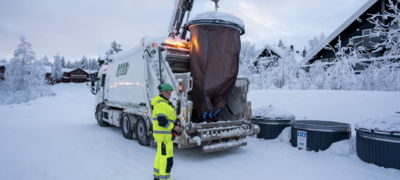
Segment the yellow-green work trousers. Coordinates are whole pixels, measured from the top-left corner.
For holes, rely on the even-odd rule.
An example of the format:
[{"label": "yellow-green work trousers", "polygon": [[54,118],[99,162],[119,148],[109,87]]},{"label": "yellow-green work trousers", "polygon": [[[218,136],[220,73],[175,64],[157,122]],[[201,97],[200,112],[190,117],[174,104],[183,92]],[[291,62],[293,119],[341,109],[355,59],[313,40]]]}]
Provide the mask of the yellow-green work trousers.
[{"label": "yellow-green work trousers", "polygon": [[170,180],[170,174],[173,164],[173,143],[171,140],[172,135],[168,134],[170,135],[159,135],[153,136],[156,138],[157,144],[157,153],[155,159],[153,175],[154,175],[154,178],[157,178],[161,180]]}]

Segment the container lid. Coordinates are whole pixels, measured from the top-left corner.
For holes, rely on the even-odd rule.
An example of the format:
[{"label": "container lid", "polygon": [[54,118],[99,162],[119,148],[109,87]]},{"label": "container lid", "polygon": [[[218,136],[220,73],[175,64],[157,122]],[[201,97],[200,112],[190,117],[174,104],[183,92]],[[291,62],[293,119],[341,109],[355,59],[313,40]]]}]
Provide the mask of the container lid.
[{"label": "container lid", "polygon": [[394,133],[392,132],[399,133],[400,133],[400,114],[395,113],[393,114],[384,114],[369,118],[367,118],[356,123],[355,126],[356,129],[367,131],[381,132]]},{"label": "container lid", "polygon": [[306,130],[316,131],[333,132],[343,132],[350,131],[351,127],[351,125],[346,123],[335,122],[329,121],[309,120],[295,120],[297,121],[292,121],[292,127],[295,128]]},{"label": "container lid", "polygon": [[242,20],[233,15],[228,13],[224,13],[216,11],[211,11],[203,13],[197,15],[189,21],[186,27],[190,32],[190,26],[197,25],[210,25],[225,26],[237,29],[240,33],[240,35],[246,34],[245,33],[245,26]]},{"label": "container lid", "polygon": [[282,109],[276,107],[271,105],[267,106],[263,106],[252,109],[253,119],[272,120],[295,120],[296,116],[294,114]]},{"label": "container lid", "polygon": [[275,120],[265,119],[253,118],[249,120],[251,121],[250,122],[257,124],[262,124],[277,125],[289,125],[291,124],[291,120]]}]

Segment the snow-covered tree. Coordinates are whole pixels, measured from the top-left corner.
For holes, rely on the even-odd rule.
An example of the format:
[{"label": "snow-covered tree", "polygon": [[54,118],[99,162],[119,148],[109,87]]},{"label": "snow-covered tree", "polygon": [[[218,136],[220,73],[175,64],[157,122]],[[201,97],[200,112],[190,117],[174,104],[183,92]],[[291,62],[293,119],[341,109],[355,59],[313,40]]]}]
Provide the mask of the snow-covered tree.
[{"label": "snow-covered tree", "polygon": [[25,37],[21,35],[20,39],[20,43],[14,53],[12,59],[10,59],[10,64],[6,65],[5,72],[5,78],[7,82],[9,89],[14,92],[17,91],[24,90],[28,89],[29,84],[28,80],[29,70],[30,72],[29,66],[35,59],[35,54],[32,49],[32,45],[28,42],[27,42]]},{"label": "snow-covered tree", "polygon": [[[379,30],[376,34],[385,36],[387,38],[384,38],[384,42],[380,43],[376,43],[375,46],[377,48],[382,46],[386,48],[385,54],[383,55],[388,56],[393,56],[400,55],[400,29],[398,28],[400,21],[400,11],[398,7],[398,3],[393,3],[393,1],[389,0],[387,5],[390,11],[385,11],[384,14],[374,14],[369,18],[368,19],[369,22],[375,25],[375,29]],[[385,19],[385,22],[389,22],[387,23],[383,23],[380,18]],[[390,21],[386,21],[389,19],[390,17]]]},{"label": "snow-covered tree", "polygon": [[58,53],[57,55],[54,56],[54,62],[52,67],[52,71],[51,78],[54,82],[58,82],[57,81],[61,80],[63,73],[61,63],[61,58]]},{"label": "snow-covered tree", "polygon": [[85,70],[88,69],[89,66],[87,58],[84,56],[83,56],[80,61],[79,69],[80,68]]},{"label": "snow-covered tree", "polygon": [[72,63],[70,62],[72,61],[68,61],[66,64],[66,68],[70,69],[74,68],[74,64]]},{"label": "snow-covered tree", "polygon": [[28,77],[29,86],[32,88],[38,88],[45,85],[45,80],[46,70],[44,65],[41,60],[36,60],[31,64],[30,69],[30,74]]},{"label": "snow-covered tree", "polygon": [[281,39],[280,39],[277,46],[279,47],[283,47],[284,45]]},{"label": "snow-covered tree", "polygon": [[281,50],[281,57],[277,61],[273,61],[266,70],[262,71],[261,76],[263,80],[263,89],[279,88],[290,89],[295,89],[298,75],[298,73],[303,73],[303,70],[299,67],[298,63],[294,60],[294,52],[292,51],[283,44]]},{"label": "snow-covered tree", "polygon": [[76,69],[76,68],[80,68],[80,62],[77,60],[75,60],[73,68]]},{"label": "snow-covered tree", "polygon": [[320,61],[316,61],[318,62],[314,62],[311,67],[310,65],[309,73],[310,87],[309,89],[315,90],[319,89],[323,89],[326,77],[325,76],[327,66],[323,63]]},{"label": "snow-covered tree", "polygon": [[6,59],[4,58],[5,59],[1,59],[0,62],[7,63]]},{"label": "snow-covered tree", "polygon": [[114,40],[111,44],[111,48],[105,53],[106,61],[110,61],[112,59],[110,59],[113,54],[115,53],[115,54],[123,50],[122,48],[121,50],[121,46],[123,46],[119,44]]},{"label": "snow-covered tree", "polygon": [[0,104],[17,104],[35,99],[38,97],[47,96],[54,96],[55,94],[50,90],[45,82],[45,78],[44,78],[46,71],[43,64],[41,60],[36,60],[35,55],[32,49],[32,45],[28,42],[27,42],[25,37],[21,35],[20,43],[14,53],[14,55],[10,62],[6,67],[5,75],[6,81],[4,82],[0,82],[0,89],[2,96],[0,96]]},{"label": "snow-covered tree", "polygon": [[358,83],[357,78],[355,74],[354,68],[356,64],[360,62],[360,58],[362,58],[362,54],[365,48],[361,47],[354,49],[348,46],[346,47],[342,47],[340,37],[339,38],[338,42],[335,47],[339,50],[335,52],[333,47],[328,47],[335,53],[336,59],[332,62],[334,62],[332,66],[327,69],[325,77],[326,77],[324,85],[324,89],[333,90],[346,90],[357,89]]},{"label": "snow-covered tree", "polygon": [[315,36],[311,39],[308,41],[309,47],[308,52],[310,52],[314,49],[322,42],[326,39],[325,33],[323,32],[322,31],[318,38]]},{"label": "snow-covered tree", "polygon": [[47,59],[47,55],[45,55],[41,60],[44,65],[46,66],[50,66],[50,63],[48,57]]},{"label": "snow-covered tree", "polygon": [[249,64],[250,62],[251,61],[257,56],[256,51],[256,50],[254,42],[252,45],[250,41],[242,41],[241,46],[241,50],[240,54],[239,61],[240,64],[244,63],[244,62]]},{"label": "snow-covered tree", "polygon": [[63,55],[61,58],[61,64],[62,68],[66,68],[65,59]]},{"label": "snow-covered tree", "polygon": [[90,59],[89,62],[89,69],[92,70],[97,70],[97,63],[96,59],[92,58],[94,59]]},{"label": "snow-covered tree", "polygon": [[120,52],[121,51],[122,51],[121,47],[122,45],[116,43],[115,39],[111,44],[111,50],[116,53]]}]

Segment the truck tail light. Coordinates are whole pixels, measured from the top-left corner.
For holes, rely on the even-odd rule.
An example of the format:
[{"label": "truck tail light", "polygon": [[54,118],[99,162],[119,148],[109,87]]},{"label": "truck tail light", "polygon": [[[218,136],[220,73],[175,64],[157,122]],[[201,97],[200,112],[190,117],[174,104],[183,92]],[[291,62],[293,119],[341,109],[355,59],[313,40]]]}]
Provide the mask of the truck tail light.
[{"label": "truck tail light", "polygon": [[180,105],[181,106],[180,100],[177,100],[176,107],[176,115],[180,115],[181,109]]},{"label": "truck tail light", "polygon": [[182,82],[179,82],[179,93],[182,93],[182,88],[183,90],[182,86]]}]

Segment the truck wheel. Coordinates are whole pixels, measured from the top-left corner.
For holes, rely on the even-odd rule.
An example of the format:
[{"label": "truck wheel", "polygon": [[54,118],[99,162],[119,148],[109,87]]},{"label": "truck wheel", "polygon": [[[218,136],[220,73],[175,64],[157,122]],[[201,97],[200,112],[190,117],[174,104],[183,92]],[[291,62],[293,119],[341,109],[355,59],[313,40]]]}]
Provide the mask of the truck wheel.
[{"label": "truck wheel", "polygon": [[109,125],[109,123],[108,123],[103,120],[102,121],[103,115],[102,111],[101,108],[102,110],[101,106],[98,106],[96,110],[96,117],[98,125],[102,127],[105,127]]},{"label": "truck wheel", "polygon": [[136,126],[136,135],[139,144],[145,146],[149,146],[150,142],[150,139],[148,135],[147,134],[147,129],[146,124],[143,118],[141,117],[139,118],[138,118]]},{"label": "truck wheel", "polygon": [[122,133],[124,137],[124,138],[128,139],[132,139],[133,133],[133,129],[131,128],[131,124],[130,119],[128,114],[124,113],[123,117],[122,118]]}]

